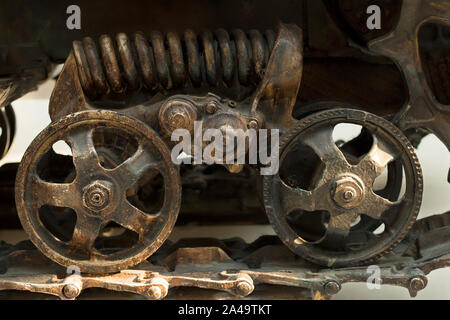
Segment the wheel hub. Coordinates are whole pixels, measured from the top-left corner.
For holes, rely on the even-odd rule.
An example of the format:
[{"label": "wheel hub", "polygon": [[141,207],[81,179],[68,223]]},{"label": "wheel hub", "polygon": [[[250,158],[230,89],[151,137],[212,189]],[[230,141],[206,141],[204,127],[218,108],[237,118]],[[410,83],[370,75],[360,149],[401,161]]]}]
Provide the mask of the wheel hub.
[{"label": "wheel hub", "polygon": [[363,199],[365,193],[364,186],[362,182],[358,177],[351,175],[346,175],[337,179],[331,191],[333,199],[337,205],[343,208],[353,208],[359,205]]},{"label": "wheel hub", "polygon": [[86,208],[94,212],[98,213],[102,211],[108,207],[111,203],[113,192],[113,186],[111,182],[103,180],[97,180],[87,186],[83,190],[83,203]]}]

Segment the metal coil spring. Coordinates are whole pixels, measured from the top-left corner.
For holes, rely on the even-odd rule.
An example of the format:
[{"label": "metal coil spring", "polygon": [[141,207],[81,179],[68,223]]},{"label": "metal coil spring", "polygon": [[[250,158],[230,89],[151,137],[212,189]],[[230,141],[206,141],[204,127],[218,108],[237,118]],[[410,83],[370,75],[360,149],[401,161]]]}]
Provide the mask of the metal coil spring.
[{"label": "metal coil spring", "polygon": [[92,38],[88,37],[73,43],[74,54],[78,67],[82,88],[90,96],[96,96],[106,94],[110,92],[120,93],[128,90],[138,90],[142,85],[149,90],[184,88],[190,85],[197,87],[205,85],[216,87],[222,85],[232,87],[236,80],[242,85],[246,86],[258,83],[262,77],[275,41],[275,33],[270,30],[263,33],[253,30],[246,33],[240,29],[234,30],[231,34],[222,29],[213,32],[205,31],[199,36],[191,30],[185,30],[182,41],[176,32],[170,32],[164,37],[159,31],[152,31],[148,40],[142,33],[135,33],[131,42],[126,34],[121,33],[116,36],[115,43],[110,36],[104,35],[100,37],[98,47]]}]

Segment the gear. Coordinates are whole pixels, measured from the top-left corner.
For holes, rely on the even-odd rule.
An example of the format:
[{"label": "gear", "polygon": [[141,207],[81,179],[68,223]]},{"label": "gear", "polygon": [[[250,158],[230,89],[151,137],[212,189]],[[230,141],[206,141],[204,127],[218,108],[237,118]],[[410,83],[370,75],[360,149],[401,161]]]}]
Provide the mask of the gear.
[{"label": "gear", "polygon": [[[422,188],[422,178],[420,166],[412,146],[400,130],[384,119],[363,111],[348,109],[335,109],[314,114],[304,119],[294,126],[282,137],[280,145],[280,174],[264,177],[263,195],[266,212],[270,221],[279,237],[292,251],[310,261],[330,267],[334,267],[366,263],[383,255],[396,245],[406,234],[416,219],[421,204]],[[333,140],[333,130],[340,122],[361,125],[364,131],[370,132],[372,142],[366,153],[356,160],[347,158]],[[323,164],[323,170],[318,174],[311,175],[310,189],[295,178],[295,171],[284,169],[285,165],[295,162],[295,151],[305,147],[315,153]],[[374,191],[374,182],[391,163],[401,163],[406,185],[404,192],[399,199],[385,198],[382,192]],[[311,239],[298,234],[289,222],[289,217],[299,211],[307,211],[310,217],[317,215],[329,219],[320,219],[324,232],[320,238]],[[352,228],[358,220],[365,216],[382,222],[384,229],[378,234],[370,229],[358,229]]]},{"label": "gear", "polygon": [[[358,158],[367,151],[367,145],[372,144],[372,137],[370,132],[366,129],[362,128],[360,133],[354,138],[348,141],[337,142],[341,151],[342,151],[346,158],[353,162],[358,162]],[[379,195],[392,201],[398,198],[401,190],[403,173],[400,161],[394,161],[388,164],[385,186],[378,192]],[[355,105],[343,102],[330,100],[324,100],[322,101],[317,101],[302,105],[294,109],[293,115],[295,119],[300,120],[308,115],[322,111],[340,108],[363,110],[362,108]],[[309,170],[303,170],[297,171],[298,181],[304,180],[308,183],[313,183],[310,175],[317,176],[322,172],[323,168],[320,161],[317,157],[314,152],[307,152],[307,150],[301,150],[301,167],[310,166]],[[323,230],[323,226],[319,224],[317,229],[307,229],[313,226],[310,221],[316,219],[322,221],[324,218],[316,214],[307,216],[308,212],[302,212],[303,218],[295,222],[301,230],[316,239]],[[367,230],[374,231],[383,223],[379,220],[374,219],[366,215],[362,215],[357,223],[352,228],[353,231],[358,230],[362,231]],[[299,159],[294,159],[293,167],[298,167],[299,163]]]},{"label": "gear", "polygon": [[[16,203],[21,223],[33,243],[49,258],[65,266],[77,265],[83,273],[105,273],[114,272],[140,263],[156,251],[168,237],[175,223],[181,202],[181,189],[179,173],[171,160],[169,149],[156,133],[142,122],[113,111],[88,111],[72,114],[49,126],[35,139],[26,152],[19,168],[16,181]],[[67,162],[64,168],[52,165],[53,149],[57,141],[64,141],[70,146],[72,163]],[[55,215],[62,215],[73,221],[72,228],[56,230],[47,222],[55,220]],[[118,236],[129,238],[126,248],[116,246]],[[114,234],[114,229],[124,229],[121,234]],[[155,183],[159,176],[162,181]]]}]

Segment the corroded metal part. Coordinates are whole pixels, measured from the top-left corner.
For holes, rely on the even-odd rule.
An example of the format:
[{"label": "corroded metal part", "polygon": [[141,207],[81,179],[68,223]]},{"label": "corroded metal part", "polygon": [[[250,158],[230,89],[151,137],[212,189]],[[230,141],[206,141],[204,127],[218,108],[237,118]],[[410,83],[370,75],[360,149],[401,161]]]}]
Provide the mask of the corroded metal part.
[{"label": "corroded metal part", "polygon": [[279,28],[279,34],[275,43],[274,48],[265,71],[265,75],[260,84],[253,99],[252,106],[252,113],[261,112],[266,120],[269,128],[279,128],[286,129],[296,122],[292,115],[300,86],[303,70],[303,41],[302,30],[298,27],[294,25],[287,25],[281,24]]},{"label": "corroded metal part", "polygon": [[73,53],[71,53],[65,63],[63,69],[53,90],[50,98],[49,109],[49,114],[52,121],[55,121],[69,114],[81,111],[92,109],[87,100],[82,88],[80,76],[77,67],[76,59]]},{"label": "corroded metal part", "polygon": [[450,25],[450,3],[445,0],[409,0],[403,1],[401,13],[397,26],[390,34],[369,42],[368,47],[372,52],[389,57],[394,60],[402,71],[408,87],[409,98],[403,109],[394,120],[403,131],[413,128],[421,128],[436,134],[450,151],[450,106],[439,103],[428,85],[423,68],[420,55],[418,34],[421,27],[427,23]]},{"label": "corroded metal part", "polygon": [[[157,250],[169,235],[175,223],[180,206],[181,190],[179,174],[171,160],[169,149],[156,133],[140,121],[112,111],[87,111],[70,115],[47,127],[32,143],[25,154],[18,170],[16,182],[16,203],[22,224],[33,242],[46,255],[64,266],[77,265],[83,272],[100,273],[113,272],[139,263]],[[54,143],[63,140],[71,146],[72,158],[75,172],[71,181],[56,181],[42,174],[41,163],[48,155]],[[111,220],[138,235],[137,241],[126,250],[115,252],[101,252],[95,248],[94,243],[102,230]],[[52,234],[42,222],[41,210],[44,206],[50,206],[73,209],[76,213],[76,223],[69,239],[61,239]],[[163,178],[163,194],[162,206],[155,212],[149,212],[130,199],[137,191],[137,187],[142,180],[156,176],[157,171]],[[113,156],[99,155],[101,146],[93,134],[102,127],[109,131],[101,136],[106,140],[112,136],[115,141],[123,134],[128,140],[124,150],[132,150],[120,161],[112,161]],[[134,139],[136,146],[130,146]]]},{"label": "corroded metal part", "polygon": [[[296,253],[311,261],[330,267],[349,265],[368,262],[390,251],[407,233],[418,215],[422,194],[422,175],[420,165],[411,145],[401,131],[386,120],[362,111],[347,109],[335,109],[314,114],[295,125],[281,138],[280,149],[280,169],[291,155],[290,151],[300,144],[310,147],[320,158],[324,165],[323,171],[314,182],[311,191],[291,184],[289,176],[285,177],[278,175],[264,177],[264,189],[263,193],[266,212],[275,230],[285,244]],[[351,164],[334,142],[332,137],[334,128],[338,123],[349,123],[358,124],[369,131],[373,138],[371,149],[355,164]],[[405,194],[399,199],[391,201],[375,193],[373,189],[374,182],[390,162],[399,159],[405,171],[406,185]],[[297,233],[285,219],[297,210],[305,210],[309,212],[327,211],[329,215],[326,226],[326,233],[319,239],[310,242]],[[348,239],[352,236],[351,225],[361,215],[366,215],[384,223],[385,230],[379,235],[374,235],[368,230],[362,230],[368,240],[361,247],[346,248]]]},{"label": "corroded metal part", "polygon": [[[316,263],[332,267],[370,262],[392,251],[410,229],[417,215],[421,200],[422,179],[419,164],[411,146],[402,132],[388,122],[366,112],[351,110],[334,110],[305,119],[297,125],[293,115],[303,74],[303,30],[295,25],[280,24],[277,37],[273,32],[208,30],[198,34],[191,30],[181,33],[152,31],[148,35],[119,33],[114,39],[104,34],[98,42],[89,37],[75,42],[51,98],[49,113],[55,122],[37,138],[28,151],[19,169],[16,196],[20,218],[33,243],[51,259],[63,265],[80,265],[83,272],[104,273],[122,270],[143,261],[161,246],[174,224],[179,209],[181,189],[177,170],[170,161],[171,133],[177,129],[186,129],[192,134],[195,121],[204,121],[203,131],[209,128],[225,129],[279,129],[284,135],[282,147],[288,149],[297,136],[316,153],[326,170],[315,172],[311,190],[304,190],[274,177],[264,178],[264,197],[266,210],[275,229],[285,244],[297,254]],[[308,288],[319,299],[337,293],[344,282],[362,278],[363,268],[347,273],[340,278],[328,270],[312,276],[306,267],[289,272],[271,269],[255,270],[219,248],[177,248],[157,264],[161,269],[145,266],[130,287],[130,278],[117,275],[69,277],[50,290],[59,297],[74,299],[86,288],[98,286],[137,293],[153,299],[165,298],[172,287],[196,287],[220,290],[241,297],[251,295],[257,284],[286,285]],[[436,133],[448,145],[448,107],[438,104],[427,87],[421,67],[417,35],[420,26],[427,22],[448,23],[448,3],[441,1],[417,1],[404,2],[398,25],[392,34],[369,43],[369,50],[393,58],[402,69],[409,87],[410,101],[394,120],[403,131],[419,127]],[[388,62],[387,58],[371,57],[360,48],[346,48],[347,40],[330,19],[323,33],[317,25],[305,35],[311,57],[350,57],[379,65]],[[63,178],[51,177],[58,181],[45,181],[38,172],[52,169],[50,165],[39,166],[40,157],[47,156],[56,136],[71,145],[74,170]],[[352,153],[352,144],[342,145],[342,152],[331,140],[331,125],[341,121],[356,123],[373,130],[370,134],[361,134],[359,145],[369,144],[367,136],[373,137],[373,148],[361,159]],[[324,224],[326,232],[322,238],[309,241],[292,232],[285,220],[297,209],[328,213],[330,217]],[[155,178],[157,170],[162,173],[165,191],[162,212],[147,215],[139,204],[137,184]],[[106,151],[109,142],[91,138],[94,126],[117,132],[127,131],[129,140],[137,142],[137,152],[127,155],[127,160]],[[130,236],[127,250],[109,255],[98,250],[104,244],[95,240],[111,220],[138,236]],[[40,211],[44,206],[75,209],[76,223],[68,238],[65,229],[50,233]],[[427,286],[423,271],[416,270],[398,275],[386,270],[387,280],[405,286],[413,293]],[[385,168],[389,171],[388,183],[395,179],[396,185],[375,194],[372,184]],[[280,248],[266,246],[251,254],[247,261],[263,265],[258,259],[274,248],[281,255]],[[443,249],[428,238],[416,238],[430,253]],[[325,11],[324,3],[315,1],[307,6],[308,13]],[[404,198],[397,199],[402,179],[402,166],[405,171],[406,190]],[[390,115],[398,111],[387,101],[381,114]],[[244,165],[223,165],[232,173],[242,172]],[[436,239],[446,239],[448,231],[444,228],[433,234]],[[300,117],[319,111],[315,104],[311,109],[302,111]],[[118,108],[122,114],[104,111],[77,112]],[[98,145],[105,147],[101,156],[95,157]],[[386,230],[379,235],[374,232],[383,223]],[[336,34],[336,39],[325,39],[320,34]],[[114,251],[119,240],[118,236],[112,240]],[[230,90],[240,99],[230,100]],[[209,265],[217,262],[221,267],[209,269]],[[321,63],[322,69],[328,74],[327,64]],[[327,97],[340,89],[335,89],[325,93]],[[351,245],[347,245],[347,239],[354,235]],[[156,170],[144,173],[149,166]],[[362,222],[352,226],[358,217]]]},{"label": "corroded metal part", "polygon": [[[194,123],[197,119],[197,112],[196,108],[193,104],[188,101],[184,100],[170,99],[165,103],[161,106],[158,117],[160,125],[165,135],[171,135],[174,130],[179,129],[186,129],[192,134],[194,130]],[[217,108],[215,104],[211,102],[207,105],[208,113],[214,113]],[[214,109],[210,108],[214,107]]]},{"label": "corroded metal part", "polygon": [[[213,290],[226,293],[220,299],[257,298],[259,290],[272,292],[270,288],[282,287],[284,291],[297,288],[288,298],[298,298],[303,290],[309,291],[309,299],[317,299],[330,298],[341,290],[343,284],[356,282],[367,283],[367,266],[348,268],[310,270],[312,266],[300,259],[295,259],[294,254],[287,250],[273,237],[263,237],[248,245],[237,239],[216,241],[218,247],[210,247],[211,239],[187,239],[161,248],[151,262],[142,264],[133,269],[108,275],[70,274],[62,277],[56,275],[66,273],[64,269],[48,260],[32,248],[25,249],[23,245],[6,250],[1,246],[0,265],[6,268],[0,275],[0,295],[2,290],[17,290],[41,293],[55,296],[65,300],[82,299],[84,290],[91,288],[101,288],[113,291],[134,293],[149,299],[176,299],[190,297],[186,290],[183,295],[176,294],[181,288],[192,291],[196,288]],[[448,253],[439,255],[437,250],[424,250],[414,236],[401,243],[406,248],[376,262],[380,269],[380,279],[382,284],[404,287],[414,296],[426,287],[428,274],[433,270],[450,266],[450,257]],[[430,241],[434,238],[435,233],[449,228],[447,224],[449,213],[420,220],[413,226],[412,234],[419,233]],[[18,270],[31,270],[35,274],[23,273]],[[31,260],[36,262],[31,266],[27,263]],[[208,291],[208,296],[215,295]],[[284,296],[274,295],[271,298]],[[448,236],[444,242],[448,244]]]},{"label": "corroded metal part", "polygon": [[[387,171],[387,179],[385,187],[381,190],[378,191],[378,195],[390,200],[398,199],[401,191],[403,174],[402,171],[402,166],[399,161],[395,161],[388,164]],[[313,112],[317,112],[339,108],[343,108],[363,110],[363,108],[350,104],[337,101],[325,100],[327,101],[316,101],[295,109],[293,114],[296,119],[300,119]],[[367,144],[371,143],[370,132],[364,129],[358,136],[340,146],[340,148],[347,159],[351,159],[352,163],[358,162],[358,155],[360,155],[363,150],[367,149]],[[381,222],[373,219],[363,214],[359,223],[352,228],[356,229],[365,230],[374,230],[380,226]],[[310,156],[305,159],[301,163],[303,166],[312,164],[317,172],[313,175],[317,175],[321,174],[321,166],[316,163],[318,159]],[[297,163],[299,161],[292,159]],[[312,184],[309,188],[313,188]]]},{"label": "corroded metal part", "polygon": [[[232,80],[253,89],[261,82],[258,92],[251,102],[243,101],[247,105],[252,104],[251,115],[262,123],[261,114],[276,121],[280,117],[284,119],[284,126],[288,126],[288,122],[292,120],[292,110],[296,100],[302,72],[303,56],[302,30],[297,26],[280,24],[278,35],[275,39],[274,31],[268,31],[263,34],[253,30],[247,35],[241,30],[235,30],[232,44],[228,33],[222,30],[217,31],[217,40],[212,40],[206,33],[202,37],[205,59],[201,59],[195,34],[188,31],[184,34],[187,47],[187,66],[185,71],[177,61],[183,61],[183,57],[178,57],[177,53],[181,53],[177,38],[173,33],[168,35],[175,44],[169,43],[168,51],[174,51],[174,55],[168,55],[174,59],[170,64],[166,60],[167,54],[161,34],[157,32],[152,33],[150,39],[153,50],[139,32],[135,37],[138,55],[142,69],[143,80],[147,87],[156,88],[160,91],[173,89],[178,86],[187,86],[193,90],[196,86],[197,78],[196,74],[203,75],[200,71],[206,69],[206,79],[198,79],[199,83],[207,83],[209,92],[213,86],[222,85]],[[49,113],[52,120],[56,120],[68,114],[84,110],[104,108],[94,102],[106,94],[107,88],[112,88],[107,94],[116,94],[115,99],[126,97],[130,92],[125,92],[124,83],[133,81],[131,92],[143,88],[134,82],[139,81],[138,73],[131,71],[125,80],[121,78],[122,72],[118,67],[116,54],[111,39],[103,35],[100,40],[101,55],[93,51],[95,46],[90,39],[85,39],[81,42],[74,42],[73,49],[67,60],[50,99]],[[151,119],[161,106],[153,100],[145,108],[145,118]],[[188,72],[192,81],[173,81],[182,78],[182,72]],[[152,50],[157,65],[150,65],[148,60]],[[184,117],[189,122],[196,117],[189,110]],[[121,33],[122,42],[127,49],[128,37]],[[133,63],[128,58],[122,64],[133,69]],[[213,57],[208,58],[208,48],[214,47],[217,43],[218,49],[210,51]],[[133,115],[141,106],[137,105],[131,112],[121,111]],[[211,114],[215,112],[214,107],[210,106],[207,111]],[[275,99],[271,98],[275,89],[278,93]],[[264,101],[263,106],[258,106],[260,100]],[[266,87],[272,82],[276,87]],[[121,57],[130,57],[125,52]],[[174,62],[179,68],[173,68]],[[252,50],[253,56],[247,55]],[[153,79],[160,79],[155,84]],[[162,129],[167,131],[165,124]],[[288,66],[285,61],[291,61]],[[159,127],[149,123],[154,128]],[[100,64],[104,64],[103,70]]]},{"label": "corroded metal part", "polygon": [[[269,39],[273,38],[273,31],[268,31],[269,37],[265,38],[261,32],[254,30],[250,31],[248,35],[238,29],[233,31],[232,35],[223,29],[219,29],[214,33],[206,31],[199,35],[190,30],[185,31],[182,38],[175,32],[169,32],[164,36],[158,31],[152,31],[148,40],[140,33],[136,33],[131,42],[125,33],[118,34],[115,42],[107,35],[102,35],[99,42],[99,53],[92,38],[84,38],[83,43],[75,41],[73,45],[73,53],[76,59],[82,87],[88,96],[92,98],[107,94],[110,87],[113,92],[119,93],[125,90],[133,91],[141,88],[141,73],[143,86],[149,90],[183,88],[190,86],[198,87],[205,84],[212,86],[232,86],[235,81],[235,74],[239,84],[246,86],[258,83],[262,76],[273,44]],[[137,54],[136,60],[132,53],[133,48]],[[183,44],[188,49],[183,51]]]}]

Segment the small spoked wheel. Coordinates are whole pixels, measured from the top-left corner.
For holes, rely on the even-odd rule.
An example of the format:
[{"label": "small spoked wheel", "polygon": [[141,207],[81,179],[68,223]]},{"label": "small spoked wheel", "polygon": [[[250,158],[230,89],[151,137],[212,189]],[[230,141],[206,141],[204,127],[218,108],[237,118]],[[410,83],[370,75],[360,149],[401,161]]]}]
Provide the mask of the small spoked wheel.
[{"label": "small spoked wheel", "polygon": [[[33,243],[50,259],[64,266],[77,265],[82,272],[95,273],[115,272],[138,264],[154,253],[168,237],[175,223],[179,211],[181,199],[181,188],[178,170],[171,161],[170,151],[155,131],[140,121],[113,111],[87,111],[70,115],[47,127],[32,143],[26,152],[20,165],[16,180],[16,203],[21,223]],[[67,146],[66,155],[56,154],[55,149],[61,142]]]},{"label": "small spoked wheel", "polygon": [[[363,111],[348,109],[335,109],[314,114],[297,123],[282,137],[280,145],[280,168],[278,174],[264,177],[263,195],[266,212],[270,221],[281,240],[294,252],[300,256],[315,263],[330,267],[337,267],[367,263],[382,256],[397,244],[407,233],[417,217],[421,202],[422,192],[422,179],[420,166],[412,146],[400,130],[387,120]],[[341,124],[359,125],[365,137],[365,151],[351,154],[344,150],[346,144],[335,140],[334,134],[336,127]],[[391,168],[402,178],[402,190],[394,192],[396,196],[389,198],[385,191],[390,187],[376,189],[381,177]],[[361,227],[362,217],[375,222],[376,229],[365,224]],[[315,157],[318,161],[308,161],[303,168],[302,158],[310,159]],[[307,167],[317,162],[321,164],[314,167]],[[387,183],[392,183],[392,179],[386,178]]]}]

